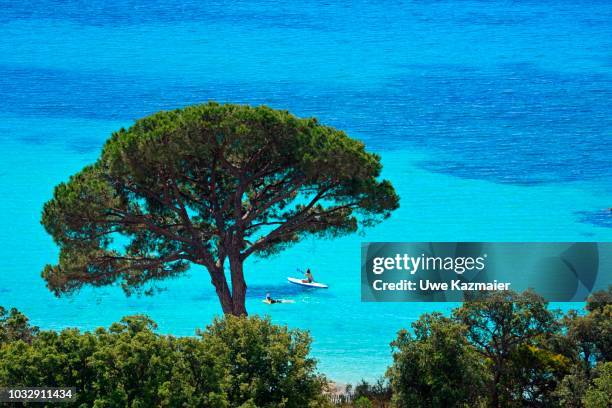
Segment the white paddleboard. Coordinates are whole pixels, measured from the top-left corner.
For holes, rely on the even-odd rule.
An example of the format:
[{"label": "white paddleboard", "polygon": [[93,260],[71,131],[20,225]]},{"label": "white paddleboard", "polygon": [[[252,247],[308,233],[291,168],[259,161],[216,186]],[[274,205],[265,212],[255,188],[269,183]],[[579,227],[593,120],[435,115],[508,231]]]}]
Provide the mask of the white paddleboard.
[{"label": "white paddleboard", "polygon": [[328,285],[322,284],[323,283],[314,282],[310,283],[304,282],[299,278],[287,277],[288,281],[291,283],[307,287],[316,288],[328,288]]}]

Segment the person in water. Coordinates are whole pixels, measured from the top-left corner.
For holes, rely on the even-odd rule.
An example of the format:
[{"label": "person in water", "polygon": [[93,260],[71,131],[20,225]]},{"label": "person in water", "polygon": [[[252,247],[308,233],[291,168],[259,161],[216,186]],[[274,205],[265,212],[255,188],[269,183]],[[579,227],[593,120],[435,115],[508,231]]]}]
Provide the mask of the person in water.
[{"label": "person in water", "polygon": [[307,283],[313,283],[314,281],[313,275],[312,274],[310,270],[310,268],[309,267],[305,273],[305,279],[302,280],[302,282]]},{"label": "person in water", "polygon": [[266,293],[266,299],[265,299],[268,303],[272,304],[276,303],[280,303],[280,301],[278,300],[273,299],[270,295],[270,293]]}]

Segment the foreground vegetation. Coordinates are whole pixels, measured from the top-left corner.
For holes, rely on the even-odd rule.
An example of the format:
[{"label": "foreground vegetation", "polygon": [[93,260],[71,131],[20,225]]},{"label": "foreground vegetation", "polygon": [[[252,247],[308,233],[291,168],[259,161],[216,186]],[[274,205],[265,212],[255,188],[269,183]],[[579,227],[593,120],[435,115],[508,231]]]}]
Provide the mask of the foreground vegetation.
[{"label": "foreground vegetation", "polygon": [[550,309],[545,301],[534,293],[494,293],[468,301],[447,316],[437,313],[425,314],[412,325],[412,330],[401,330],[392,344],[393,362],[385,377],[373,384],[365,382],[349,388],[342,398],[329,398],[327,380],[316,372],[316,362],[309,356],[310,338],[305,332],[271,324],[268,319],[227,316],[216,320],[195,337],[179,338],[156,334],[154,322],[143,316],[128,317],[106,329],[84,334],[72,328],[59,332],[39,330],[29,324],[27,318],[16,310],[7,311],[0,308],[0,385],[76,386],[79,407],[324,407],[334,403],[347,407],[603,407],[612,407],[612,288],[589,297],[584,313],[570,312],[564,315]]},{"label": "foreground vegetation", "polygon": [[520,407],[611,407],[612,383],[610,355],[612,349],[612,292],[608,290],[592,296],[587,303],[584,316],[573,311],[564,316],[550,309],[542,298],[531,292],[521,294],[500,292],[466,302],[447,318],[438,313],[424,315],[412,325],[413,333],[403,330],[392,344],[394,361],[387,373],[396,407],[461,407],[465,406]]},{"label": "foreground vegetation", "polygon": [[338,405],[358,408],[385,407],[537,407],[608,408],[612,406],[612,289],[596,293],[587,301],[585,313],[571,312],[565,315],[550,310],[547,303],[535,293],[494,293],[466,302],[448,317],[438,313],[425,314],[412,325],[412,331],[401,330],[392,345],[393,363],[384,377],[373,384],[363,382],[354,388],[348,387],[346,399],[352,401]]},{"label": "foreground vegetation", "polygon": [[316,361],[309,357],[310,339],[307,333],[271,324],[269,320],[256,317],[240,318],[229,316],[216,320],[196,337],[177,337],[154,334],[155,323],[143,316],[128,317],[106,329],[83,333],[75,329],[66,329],[60,332],[40,331],[29,325],[27,319],[16,310],[1,310],[0,323],[0,385],[55,386],[73,386],[77,388],[78,400],[75,406],[89,407],[320,407],[327,403],[322,394],[326,381],[315,372]]}]

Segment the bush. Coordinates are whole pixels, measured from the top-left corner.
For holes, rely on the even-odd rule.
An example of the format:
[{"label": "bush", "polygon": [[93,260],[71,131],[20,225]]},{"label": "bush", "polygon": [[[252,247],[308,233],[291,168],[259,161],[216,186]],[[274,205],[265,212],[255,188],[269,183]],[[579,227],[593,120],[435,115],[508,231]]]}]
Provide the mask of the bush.
[{"label": "bush", "polygon": [[596,376],[591,387],[589,387],[585,394],[583,401],[585,408],[607,408],[612,406],[612,362],[606,362],[599,365],[596,370]]},{"label": "bush", "polygon": [[31,326],[27,317],[17,310],[18,309],[13,308],[8,311],[0,305],[0,345],[4,343],[19,340],[29,343],[38,332],[38,327]]},{"label": "bush", "polygon": [[371,384],[364,380],[360,383],[356,385],[353,394],[354,398],[358,400],[364,398],[373,403],[373,406],[383,408],[390,406],[392,395],[390,384],[385,378],[380,378]]},{"label": "bush", "polygon": [[[46,331],[34,333],[29,343],[18,336],[0,344],[0,385],[23,386],[73,386],[77,388],[77,406],[86,407],[243,407],[296,407],[319,406],[324,403],[322,392],[326,381],[317,374],[315,361],[309,357],[310,339],[305,333],[273,325],[268,319],[228,317],[216,320],[196,337],[177,338],[154,333],[155,323],[143,316],[132,316],[123,319],[109,328],[83,333],[73,329],[66,329],[60,332]],[[0,319],[0,334],[6,331],[6,322]]]},{"label": "bush", "polygon": [[355,400],[353,404],[355,408],[372,408],[373,406],[371,400],[364,396],[361,396]]},{"label": "bush", "polygon": [[227,316],[222,319],[215,319],[205,332],[201,333],[203,342],[211,353],[215,355],[219,365],[223,371],[224,385],[224,392],[232,406],[247,402],[259,407],[297,407],[320,406],[323,402],[321,395],[326,382],[324,378],[316,374],[316,361],[308,356],[311,340],[307,332],[296,330],[289,330],[285,327],[271,324],[270,320],[253,317],[246,319],[242,317]]},{"label": "bush", "polygon": [[437,313],[423,315],[413,326],[414,335],[405,330],[400,331],[397,339],[391,344],[394,350],[393,364],[387,372],[393,391],[393,399],[398,407],[457,407],[476,402],[482,390],[486,376],[484,365],[476,351],[466,340],[466,330],[464,326]]}]

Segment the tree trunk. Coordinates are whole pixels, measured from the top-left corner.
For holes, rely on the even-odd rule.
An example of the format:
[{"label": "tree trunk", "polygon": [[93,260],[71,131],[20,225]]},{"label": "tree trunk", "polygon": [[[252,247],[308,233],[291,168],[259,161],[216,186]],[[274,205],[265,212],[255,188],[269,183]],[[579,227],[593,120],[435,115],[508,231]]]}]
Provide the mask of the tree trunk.
[{"label": "tree trunk", "polygon": [[232,314],[239,316],[246,316],[247,314],[245,302],[247,286],[243,274],[243,261],[238,253],[235,255],[229,257],[230,265],[232,288],[232,297],[233,305]]},{"label": "tree trunk", "polygon": [[218,269],[209,270],[212,280],[214,286],[223,310],[223,314],[233,314],[234,304],[232,297],[230,293],[226,278],[222,267]]},{"label": "tree trunk", "polygon": [[500,369],[499,367],[495,367],[495,369],[493,385],[491,392],[492,392],[491,399],[491,407],[495,408],[499,408],[499,385],[501,378],[501,374]]}]

